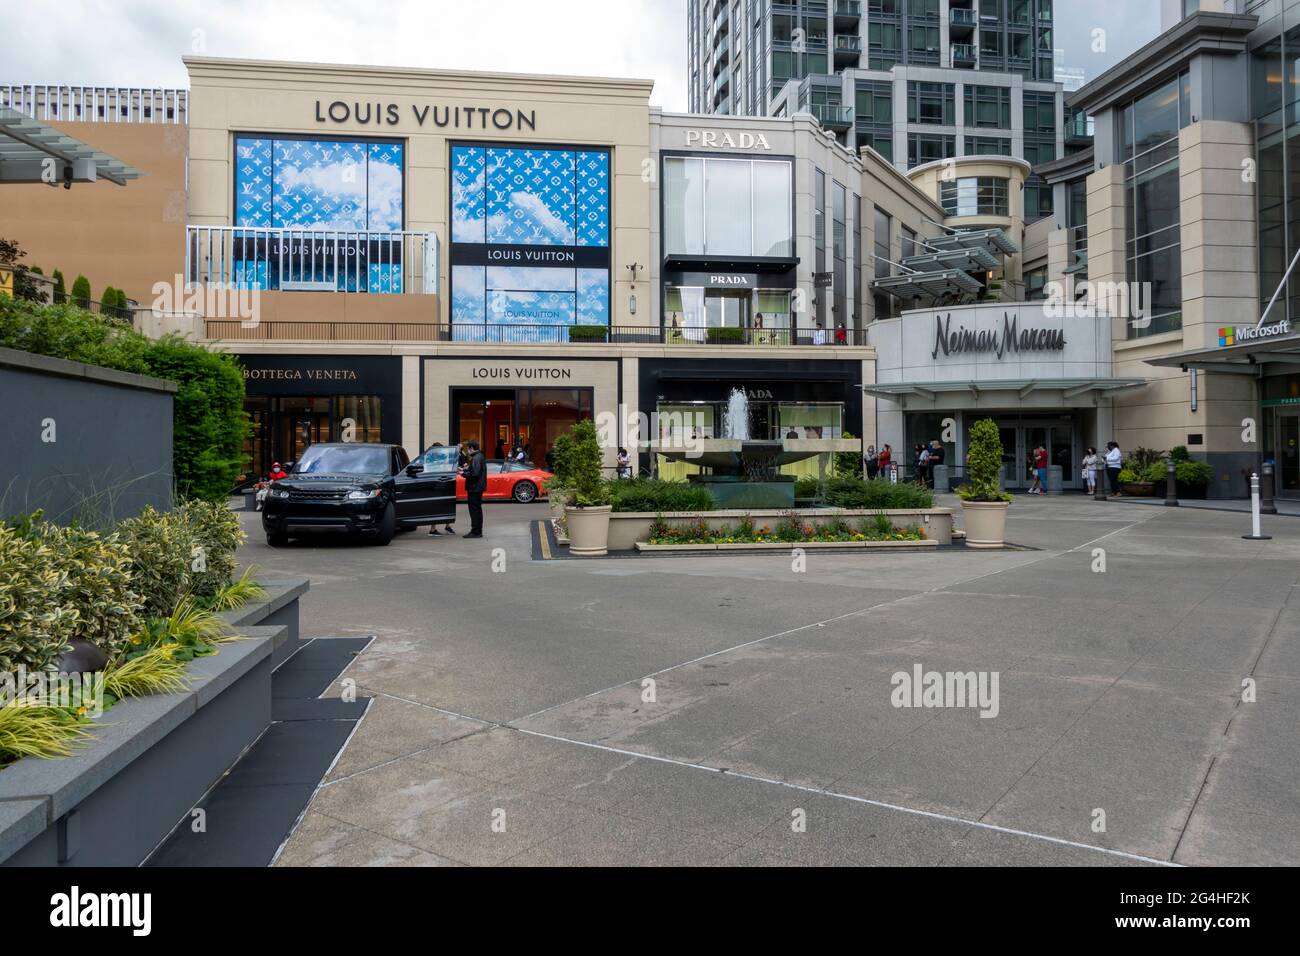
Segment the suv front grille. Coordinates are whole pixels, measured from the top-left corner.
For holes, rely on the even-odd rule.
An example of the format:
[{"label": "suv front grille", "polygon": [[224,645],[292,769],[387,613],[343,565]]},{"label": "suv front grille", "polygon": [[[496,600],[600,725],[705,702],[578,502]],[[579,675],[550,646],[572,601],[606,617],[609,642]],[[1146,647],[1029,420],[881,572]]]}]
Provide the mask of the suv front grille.
[{"label": "suv front grille", "polygon": [[347,491],[316,491],[295,489],[291,491],[291,500],[320,501],[337,501],[344,500],[347,494]]}]

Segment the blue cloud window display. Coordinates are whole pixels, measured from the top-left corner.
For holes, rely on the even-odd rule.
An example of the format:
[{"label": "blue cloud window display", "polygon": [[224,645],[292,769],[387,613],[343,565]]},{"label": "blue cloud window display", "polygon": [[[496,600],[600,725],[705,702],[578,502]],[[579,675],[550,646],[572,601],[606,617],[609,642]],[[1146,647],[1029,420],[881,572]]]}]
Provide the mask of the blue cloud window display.
[{"label": "blue cloud window display", "polygon": [[[610,320],[608,251],[610,226],[609,153],[558,148],[512,148],[484,144],[454,146],[451,157],[452,323],[457,341],[562,341],[545,327],[579,324],[608,325]],[[503,261],[538,264],[506,267],[480,263]],[[575,250],[566,257],[560,250]]]},{"label": "blue cloud window display", "polygon": [[[341,233],[338,237],[280,235],[272,237],[256,233],[236,234],[237,249],[233,281],[257,288],[279,289],[282,282],[332,282],[337,291],[401,293],[404,249],[401,237],[387,239],[374,233],[399,232],[403,226],[404,147],[402,143],[238,137],[236,141],[236,226]],[[252,255],[239,256],[238,243],[253,243]],[[348,232],[365,232],[367,236],[347,237]]]}]

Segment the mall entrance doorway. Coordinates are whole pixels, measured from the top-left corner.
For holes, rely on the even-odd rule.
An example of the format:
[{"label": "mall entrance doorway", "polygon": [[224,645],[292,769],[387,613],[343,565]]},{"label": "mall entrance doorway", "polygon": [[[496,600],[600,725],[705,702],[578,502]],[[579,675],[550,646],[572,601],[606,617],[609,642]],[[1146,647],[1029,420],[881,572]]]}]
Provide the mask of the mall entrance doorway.
[{"label": "mall entrance doorway", "polygon": [[452,443],[460,443],[477,439],[487,459],[505,459],[516,448],[522,448],[528,461],[545,467],[545,457],[557,438],[571,429],[578,421],[592,419],[593,388],[564,389],[543,388],[531,389],[492,389],[458,388],[452,390],[451,401],[452,418],[451,427]]},{"label": "mall entrance doorway", "polygon": [[1286,408],[1277,410],[1275,421],[1275,470],[1276,494],[1283,497],[1300,498],[1300,408]]},{"label": "mall entrance doorway", "polygon": [[[1004,488],[1009,491],[1025,490],[1032,486],[1034,477],[1033,458],[1035,449],[1041,446],[1048,451],[1050,465],[1061,467],[1063,489],[1081,489],[1085,486],[1079,469],[1083,453],[1077,419],[1073,416],[1027,415],[1013,417],[999,416],[994,418],[999,430],[1003,447],[1003,476]],[[975,419],[969,413],[966,417],[968,424]]]}]

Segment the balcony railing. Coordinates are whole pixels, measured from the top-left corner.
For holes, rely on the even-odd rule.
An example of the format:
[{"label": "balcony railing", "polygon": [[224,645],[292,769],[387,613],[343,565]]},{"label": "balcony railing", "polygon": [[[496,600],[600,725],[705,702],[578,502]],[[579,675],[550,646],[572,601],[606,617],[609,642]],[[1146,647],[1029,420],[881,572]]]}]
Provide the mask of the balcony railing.
[{"label": "balcony railing", "polygon": [[861,0],[835,0],[834,7],[834,17],[836,21],[857,20],[861,18],[862,14],[862,5]]},{"label": "balcony railing", "polygon": [[978,16],[976,12],[973,8],[962,8],[954,7],[950,9],[950,22],[951,26],[962,27],[976,27],[978,20]]},{"label": "balcony railing", "polygon": [[836,332],[809,329],[709,328],[696,327],[624,326],[488,324],[455,324],[414,322],[252,321],[205,319],[203,337],[215,341],[295,341],[391,343],[412,342],[447,342],[495,345],[664,345],[684,347],[828,347],[867,345],[867,332],[845,329],[843,343],[836,342]]},{"label": "balcony railing", "polygon": [[959,64],[974,64],[977,60],[977,54],[976,47],[972,44],[951,44],[951,51],[952,65],[956,66]]},{"label": "balcony railing", "polygon": [[854,108],[845,106],[822,104],[810,104],[807,109],[818,121],[823,126],[829,128],[847,128],[853,124]]},{"label": "balcony railing", "polygon": [[105,122],[159,124],[187,124],[188,90],[172,88],[129,88],[65,85],[24,84],[20,85],[0,85],[0,106],[7,106],[41,121]]},{"label": "balcony railing", "polygon": [[862,41],[860,36],[849,34],[835,36],[834,51],[837,56],[846,55],[859,56],[862,50]]},{"label": "balcony railing", "polygon": [[276,291],[317,291],[388,294],[437,294],[439,278],[439,240],[435,233],[318,230],[192,225],[187,226],[185,277],[187,284]]}]

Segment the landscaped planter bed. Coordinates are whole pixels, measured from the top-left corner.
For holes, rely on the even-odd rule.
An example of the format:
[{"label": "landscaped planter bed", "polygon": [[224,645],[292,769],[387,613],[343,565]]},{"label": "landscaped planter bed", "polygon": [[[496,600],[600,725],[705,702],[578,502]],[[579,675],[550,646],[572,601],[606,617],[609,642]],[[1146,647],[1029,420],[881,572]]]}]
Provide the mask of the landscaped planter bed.
[{"label": "landscaped planter bed", "polygon": [[[758,526],[775,526],[787,515],[784,511],[716,511],[684,513],[615,513],[610,516],[609,551],[638,551],[638,544],[649,541],[652,526],[656,518],[683,523],[698,519],[704,521],[712,531],[735,525],[747,516]],[[914,510],[884,510],[799,509],[795,511],[802,523],[819,526],[839,520],[853,522],[883,513],[898,528],[919,528],[924,530],[927,540],[938,545],[952,544],[953,512],[949,509],[934,508]],[[836,545],[854,547],[872,542],[829,542]],[[808,546],[808,542],[780,544],[786,550],[793,546]],[[926,542],[909,541],[901,543],[916,546]],[[715,549],[717,545],[704,545]]]},{"label": "landscaped planter bed", "polygon": [[900,549],[925,550],[939,547],[937,541],[927,539],[921,540],[845,542],[821,541],[708,544],[654,544],[638,542],[635,547],[636,551],[644,553],[703,552],[727,551],[776,552],[787,553],[794,549],[815,550],[838,549],[867,550],[881,550]]},{"label": "landscaped planter bed", "polygon": [[275,618],[296,623],[298,598],[308,589],[307,581],[268,586],[267,598],[223,615],[245,639],[223,644],[216,655],[196,658],[185,667],[190,686],[183,692],[127,698],[117,703],[89,725],[92,736],[78,743],[71,756],[49,759],[27,757],[0,770],[0,866],[138,866],[190,812],[214,783],[269,726],[271,718],[271,675],[276,659],[292,652],[289,623],[257,626]]}]

